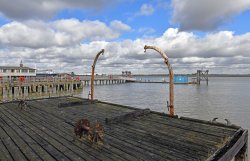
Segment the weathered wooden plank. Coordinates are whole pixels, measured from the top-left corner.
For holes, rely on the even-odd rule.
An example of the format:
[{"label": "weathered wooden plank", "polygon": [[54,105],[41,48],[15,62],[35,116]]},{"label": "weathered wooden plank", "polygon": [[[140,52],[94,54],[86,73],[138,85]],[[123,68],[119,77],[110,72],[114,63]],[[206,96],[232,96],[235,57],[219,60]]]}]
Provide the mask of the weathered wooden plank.
[{"label": "weathered wooden plank", "polygon": [[106,124],[110,124],[119,123],[127,120],[134,119],[139,117],[144,116],[150,113],[150,110],[148,109],[144,109],[142,110],[136,110],[132,112],[123,114],[124,115],[117,116],[110,118],[105,118],[105,122]]},{"label": "weathered wooden plank", "polygon": [[[73,136],[72,138],[73,131],[73,127],[71,125],[70,129],[69,129],[69,125],[63,122],[60,124],[57,120],[55,123],[59,126],[56,128],[61,129],[57,132],[59,133],[59,136],[61,132],[64,136],[61,137],[66,137],[70,140],[72,140]],[[108,153],[107,156],[111,158],[116,157],[113,159],[118,160],[124,160],[119,156],[121,155],[117,155],[114,153],[109,153],[115,150],[111,147],[107,147],[109,148],[109,150],[105,149],[101,149],[101,151],[98,151],[98,149],[96,149],[93,151],[88,150],[89,153],[92,153],[96,155],[97,157],[99,153],[104,153],[102,152]],[[56,125],[50,122],[54,122],[55,118],[56,119],[58,118],[49,117],[51,118],[39,118],[39,112],[38,115],[33,118],[38,118],[42,120],[42,119],[49,120],[51,121],[49,122],[45,122],[44,126],[48,125],[53,128],[51,130],[54,128],[52,127]],[[91,145],[88,144],[89,147],[83,147],[83,150],[87,150],[85,149],[90,148]],[[65,133],[66,131],[67,130],[68,130],[67,132],[69,133]],[[39,121],[42,123],[43,123],[43,121]],[[85,143],[81,144],[81,145],[85,145],[83,144]],[[95,151],[97,150],[98,152]],[[124,153],[123,156],[124,158]],[[130,159],[133,160],[135,159]],[[47,128],[49,128],[48,126]],[[37,115],[37,112],[36,113]],[[117,150],[116,151],[117,153]]]},{"label": "weathered wooden plank", "polygon": [[224,132],[224,129],[223,130]]},{"label": "weathered wooden plank", "polygon": [[[7,122],[5,122],[10,125],[8,126],[4,126],[0,125],[11,138],[15,143],[18,147],[28,160],[33,161],[40,161],[41,159],[33,150],[33,149],[29,147],[29,146],[17,133],[10,127],[14,125],[13,124],[9,124],[9,122],[10,121],[6,119],[5,119],[8,123]],[[4,117],[2,117],[1,119],[0,117],[0,121],[2,118],[4,119]]]},{"label": "weathered wooden plank", "polygon": [[[69,158],[72,160],[83,160],[83,159],[79,154],[79,153],[86,157],[88,157],[86,153],[81,153],[83,152],[78,149],[71,149],[73,148],[66,145],[70,144],[72,144],[68,142],[64,142],[63,137],[60,141],[60,137],[56,135],[43,126],[41,126],[41,122],[34,122],[31,124],[32,121],[30,119],[23,116],[22,115],[22,119],[28,122],[25,123],[30,126],[28,127],[33,127],[44,139],[51,144],[64,154]],[[41,127],[43,132],[38,128]],[[89,160],[92,158],[88,158]],[[92,159],[93,161],[93,158]]]},{"label": "weathered wooden plank", "polygon": [[22,153],[18,147],[11,138],[11,136],[10,138],[1,126],[0,129],[0,133],[1,139],[3,143],[8,150],[11,155],[11,156],[13,159],[14,160],[27,161],[27,159]]},{"label": "weathered wooden plank", "polygon": [[233,130],[236,130],[240,128],[241,127],[231,124],[233,125],[227,125],[224,123],[214,121],[214,122],[211,121],[201,120],[193,118],[184,117],[180,117],[181,121],[182,120],[190,121],[195,123],[196,122],[200,124],[211,125],[214,127],[218,126],[224,128],[228,129],[229,128]]},{"label": "weathered wooden plank", "polygon": [[157,124],[165,124],[167,125],[176,127],[191,131],[195,131],[201,133],[208,134],[213,136],[217,136],[220,137],[224,135],[232,135],[234,134],[236,130],[233,130],[229,128],[214,127],[214,126],[202,124],[193,123],[189,121],[183,121],[179,119],[166,117],[165,118],[159,117],[155,117],[152,115],[151,115],[148,117],[141,118],[150,121],[153,123],[155,122]]},{"label": "weathered wooden plank", "polygon": [[[33,131],[26,127],[26,125],[24,125],[23,129],[25,133],[28,133],[32,139],[33,139],[42,147],[52,156],[58,160],[58,159],[62,158],[60,154],[58,154],[58,153],[55,149],[55,148],[50,145],[40,137],[33,132]],[[4,112],[3,110],[2,112]],[[10,116],[12,116],[11,114]]]},{"label": "weathered wooden plank", "polygon": [[[143,150],[145,154],[149,154],[150,156],[148,157],[151,157],[156,160],[160,159],[175,160],[193,160],[187,157],[182,157],[179,153],[177,157],[177,155],[173,155],[172,150],[168,149],[167,150],[165,146],[164,148],[166,149],[162,149],[162,146],[157,145],[157,142],[153,143],[148,140],[149,139],[139,137],[138,138],[138,134],[135,133],[130,135],[126,135],[128,134],[122,131],[117,131],[119,132],[109,132],[107,135],[113,138],[115,138],[123,142],[125,142],[129,144],[136,149],[139,148]],[[136,134],[137,136],[135,136]]]},{"label": "weathered wooden plank", "polygon": [[[14,117],[10,116],[10,118],[6,118],[7,122],[13,121],[14,124],[10,123],[9,125],[15,129],[15,130],[19,135],[28,145],[29,146],[31,147],[33,151],[36,151],[34,152],[41,157],[41,159],[48,161],[54,161],[55,159],[44,150],[38,143],[29,136],[30,135],[21,130],[25,128],[22,123],[18,122]],[[4,111],[2,111],[2,114],[4,114]]]},{"label": "weathered wooden plank", "polygon": [[[92,113],[90,114],[95,115],[96,119],[98,116],[98,119],[104,119],[104,116],[109,117],[113,117],[115,115],[120,115],[125,112],[130,112],[133,110],[127,109],[121,109],[121,111],[119,112],[113,108],[108,107],[104,107],[98,104],[91,104],[87,106],[82,107],[84,106],[75,106],[71,108],[55,109],[55,110],[48,107],[46,108],[47,107],[43,108],[47,111],[48,110],[54,113],[57,112],[61,112],[63,114],[71,115],[75,115],[79,116],[81,115],[83,116],[89,113]],[[35,106],[38,108],[40,108],[36,106],[38,105]]]},{"label": "weathered wooden plank", "polygon": [[[226,124],[226,120],[224,124],[219,122],[212,123],[211,121],[208,121],[196,119],[183,117],[180,117],[180,119],[176,121],[183,123],[191,125],[195,127],[198,126],[202,126],[203,128],[207,128],[212,129],[218,131],[222,131],[232,134],[240,128],[235,128],[238,126],[227,126]],[[175,121],[177,120],[172,120]]]},{"label": "weathered wooden plank", "polygon": [[[78,115],[79,118],[78,119],[82,118],[84,116],[89,113],[98,113],[99,117],[105,115],[106,115],[104,111],[104,113],[102,113],[96,109],[91,105],[87,107],[86,107],[76,110],[74,108],[73,112],[72,110],[68,110],[68,108],[59,108],[55,109],[47,107],[45,107],[41,109],[38,105],[34,105],[34,103],[32,103],[33,108],[37,108],[36,109],[45,111],[52,114],[56,117],[58,117],[58,113],[60,113],[60,116],[67,117],[69,115],[74,115],[76,119]],[[97,118],[97,117],[92,118],[95,120],[100,120],[98,119]],[[108,114],[108,111],[105,112]],[[66,121],[65,118],[64,120]],[[86,111],[87,110],[89,111]]]},{"label": "weathered wooden plank", "polygon": [[129,154],[135,158],[137,159],[135,160],[149,160],[154,161],[158,159],[155,159],[151,157],[150,158],[150,154],[153,154],[151,153],[147,153],[142,149],[138,147],[134,147],[134,146],[126,142],[119,140],[119,138],[111,137],[113,136],[106,135],[105,139],[111,147],[112,146],[113,146],[119,149],[125,153]]},{"label": "weathered wooden plank", "polygon": [[3,142],[4,141],[0,140],[0,160],[3,161],[13,161],[13,159],[10,154]]},{"label": "weathered wooden plank", "polygon": [[58,105],[59,108],[68,107],[76,106],[83,105],[88,105],[91,103],[88,101],[84,101],[80,100],[82,101],[78,101],[70,102],[72,101],[66,102],[59,102]]},{"label": "weathered wooden plank", "polygon": [[[33,140],[50,155],[55,154],[54,158],[58,160],[65,159],[72,160],[77,159],[73,157],[79,157],[83,160],[90,160],[82,155],[87,155],[92,160],[183,160],[205,160],[218,149],[225,144],[225,137],[232,137],[237,129],[221,126],[215,126],[209,123],[168,117],[154,113],[139,117],[124,118],[114,124],[105,124],[104,144],[101,146],[94,146],[85,140],[81,143],[78,141],[72,142],[74,123],[79,119],[83,117],[87,118],[93,123],[96,119],[104,124],[105,118],[118,118],[136,110],[135,108],[106,103],[98,102],[94,104],[69,106],[68,108],[58,108],[58,103],[87,101],[80,98],[64,97],[62,98],[56,98],[32,100],[27,103],[31,105],[31,110],[23,111],[20,113],[14,108],[18,105],[15,103],[6,103],[7,108],[3,108],[4,120],[9,119],[6,123],[14,128],[13,130],[27,143]],[[22,134],[26,134],[24,138]],[[33,146],[29,145],[33,150]],[[26,139],[31,137],[31,140]]]},{"label": "weathered wooden plank", "polygon": [[[172,158],[171,156],[167,156],[164,154],[158,149],[160,147],[155,146],[154,149],[151,143],[142,141],[142,139],[135,137],[128,137],[126,133],[122,133],[122,131],[117,132],[119,133],[114,132],[110,132],[106,134],[106,136],[117,139],[130,145],[134,150],[139,149],[143,150],[139,152],[145,151],[144,152],[145,154],[143,155],[147,155],[147,156],[152,158],[156,160],[160,160],[166,158],[170,159]],[[136,135],[135,133],[134,135]]]},{"label": "weathered wooden plank", "polygon": [[[120,110],[129,112],[130,111],[134,111],[135,109],[132,110],[132,109],[120,107],[110,105],[106,104],[97,103],[93,104],[89,104],[88,106],[77,106],[79,107],[75,109],[74,107],[70,109],[79,110],[81,110],[81,107],[84,107],[84,109],[87,108],[92,110],[95,111],[102,110],[103,110],[104,113],[105,111],[112,112],[116,112],[116,113],[120,111]],[[54,102],[50,102],[49,105],[50,106],[57,107],[56,104],[60,102],[60,100],[55,100]],[[45,107],[47,107],[46,104],[48,104],[48,102],[46,101],[39,100],[35,102],[37,102],[40,101],[38,102],[45,105]],[[93,106],[94,107],[99,109],[97,110],[95,109],[93,110]]]},{"label": "weathered wooden plank", "polygon": [[[39,126],[45,126],[45,131],[47,131],[47,129],[53,130],[52,129],[53,129],[52,125],[51,125],[48,122],[43,123],[45,122],[44,121],[37,118],[39,117],[39,114],[36,115],[38,116],[33,117],[33,114],[29,116],[32,117],[29,119],[37,119],[39,120],[35,121],[41,125]],[[104,150],[97,152],[94,151],[97,149],[93,149],[90,144],[88,146],[82,147],[83,144],[82,143],[79,147],[81,146],[82,150],[87,150],[88,153],[92,153],[92,151],[94,155],[95,153],[96,158],[100,153]],[[64,137],[68,135],[64,135],[63,133],[65,131],[59,131],[58,129],[54,128],[56,130],[52,132],[58,132],[57,134],[61,136],[59,137],[63,139],[61,140],[64,140]],[[71,142],[73,137],[72,138],[73,131],[73,127],[70,131],[70,137],[66,138],[69,139],[67,140]],[[60,125],[60,122],[58,122],[57,121],[56,126],[60,127],[64,130],[65,130],[63,126]],[[99,156],[100,157],[105,160],[109,160],[109,158],[104,158],[104,156]],[[122,160],[122,158],[120,158],[116,157],[115,160]],[[49,119],[45,117],[44,119],[46,120],[50,120],[51,122],[52,118]],[[86,154],[82,154],[82,156],[85,156],[89,154],[84,153]],[[26,115],[27,115],[29,111],[28,111],[23,114]],[[61,142],[65,145],[67,145],[67,143],[63,142]],[[111,156],[110,158],[115,157],[115,155]],[[78,149],[74,149],[74,151],[78,151]],[[50,126],[47,126],[45,125],[49,125]],[[63,135],[60,135],[62,133]],[[90,160],[90,158],[87,159]],[[25,118],[27,117],[22,117]],[[97,158],[94,159],[96,160]],[[49,127],[51,126],[51,128]]]},{"label": "weathered wooden plank", "polygon": [[[95,151],[91,148],[91,145],[90,145],[84,148],[89,148],[87,153],[78,147],[73,144],[72,142],[74,134],[72,129],[71,136],[70,140],[65,138],[55,131],[49,128],[44,126],[45,124],[42,120],[38,120],[38,122],[35,122],[32,124],[38,128],[39,128],[39,124],[46,128],[42,131],[51,137],[50,140],[53,138],[54,139],[63,145],[82,158],[84,158],[86,160],[94,160],[98,159],[105,160],[111,160],[110,158],[105,156],[106,155],[100,155],[100,153],[95,153],[95,155],[89,155],[92,154],[88,152],[92,151],[90,150]],[[58,121],[57,126],[60,126],[60,124]],[[71,155],[68,157],[72,156],[72,154],[68,154]],[[25,116],[22,117],[26,118]],[[57,128],[56,130],[58,130]]]},{"label": "weathered wooden plank", "polygon": [[158,135],[161,135],[166,137],[173,138],[178,137],[178,139],[190,141],[198,144],[202,146],[206,145],[214,145],[221,141],[221,137],[218,137],[212,136],[208,134],[200,133],[195,131],[191,131],[188,129],[179,128],[174,126],[169,126],[165,124],[159,124],[149,121],[141,119],[132,122],[128,122],[131,126],[132,127],[136,128],[140,128],[151,132],[158,131]]},{"label": "weathered wooden plank", "polygon": [[195,157],[199,156],[200,157],[204,156],[207,153],[203,153],[199,150],[192,149],[192,147],[187,146],[187,144],[183,145],[180,141],[176,141],[175,138],[159,137],[150,133],[142,132],[140,131],[142,130],[134,129],[128,130],[128,128],[125,129],[127,130],[123,130],[119,127],[117,127],[121,125],[112,125],[115,126],[114,130],[118,132],[116,132],[112,135],[120,135],[124,134],[128,140],[136,142],[139,140],[141,145],[144,145],[144,147],[148,146],[149,147],[153,147],[159,151],[155,153],[157,153],[162,150],[165,154],[169,154],[169,157],[174,156],[172,157],[181,158],[180,160],[191,160]]},{"label": "weathered wooden plank", "polygon": [[[176,136],[174,136],[175,132],[171,131],[171,129],[169,129],[169,134],[162,131],[160,130],[164,130],[163,127],[159,127],[159,129],[157,129],[157,125],[151,125],[154,127],[150,128],[150,126],[143,128],[142,129],[145,130],[146,130],[152,133],[155,131],[158,131],[157,134],[158,137],[168,138],[172,138],[174,140],[179,140],[184,143],[186,142],[189,147],[190,145],[190,148],[185,148],[188,149],[197,149],[192,145],[198,145],[203,148],[204,148],[204,151],[207,148],[207,154],[208,152],[211,153],[211,151],[216,151],[211,149],[217,149],[225,144],[225,142],[224,137],[220,137],[224,139],[222,139],[218,142],[214,144],[209,144],[209,142],[203,142],[203,144],[200,143],[197,138],[190,142],[190,139],[187,143],[185,137],[183,141],[182,133],[180,132],[176,133]],[[130,124],[137,124],[135,125],[134,125],[134,129],[141,129],[141,128],[137,126],[140,122],[139,120]],[[188,133],[188,131],[187,131],[184,133]],[[171,142],[172,140],[168,141]],[[144,124],[145,123],[141,124],[144,125]],[[190,135],[191,136],[193,137],[194,136]],[[203,152],[205,152],[206,154],[206,151]],[[150,125],[149,123],[148,125]],[[122,126],[121,124],[120,126]],[[201,151],[200,149],[199,151]]]},{"label": "weathered wooden plank", "polygon": [[[202,145],[206,144],[207,145],[213,145],[219,143],[217,142],[221,142],[221,137],[212,136],[208,134],[201,133],[180,128],[173,126],[169,126],[165,124],[157,124],[153,122],[145,120],[139,119],[141,120],[138,120],[130,123],[134,126],[138,126],[145,130],[155,132],[153,131],[158,131],[160,135],[164,135],[165,137],[169,137],[171,138],[179,136],[177,137],[180,139],[186,139],[190,141],[194,141],[197,142]],[[177,133],[178,135],[176,135]]]},{"label": "weathered wooden plank", "polygon": [[[34,134],[31,136],[36,138],[33,139],[37,140],[43,148],[47,148],[45,149],[50,152],[51,155],[59,160],[63,160],[61,159],[68,160],[80,160],[79,156],[77,156],[68,150],[66,147],[59,143],[55,140],[52,139],[41,130],[37,128],[36,128],[30,123],[18,115],[16,115],[10,111],[6,111],[13,115],[14,115],[14,117],[18,118],[18,120],[24,124],[26,128],[22,129],[24,130],[28,133]],[[5,112],[4,110],[1,112]],[[41,129],[43,128],[42,126]],[[7,114],[6,112],[5,114]]]},{"label": "weathered wooden plank", "polygon": [[209,158],[208,157],[208,161],[218,160],[219,161],[225,161],[232,160],[244,145],[249,144],[247,143],[248,135],[248,131],[246,130],[240,129],[236,136],[230,140],[228,142],[223,148]]}]

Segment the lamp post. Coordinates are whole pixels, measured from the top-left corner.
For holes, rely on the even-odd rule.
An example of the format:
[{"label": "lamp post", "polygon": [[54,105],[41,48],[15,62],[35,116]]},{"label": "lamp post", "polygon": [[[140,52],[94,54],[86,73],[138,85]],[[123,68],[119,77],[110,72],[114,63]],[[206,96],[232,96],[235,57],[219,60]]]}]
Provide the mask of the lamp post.
[{"label": "lamp post", "polygon": [[168,60],[168,58],[166,54],[160,49],[154,46],[149,46],[145,45],[144,48],[146,53],[147,48],[148,49],[152,49],[156,51],[161,55],[164,60],[164,63],[168,66],[169,74],[169,102],[170,102],[168,106],[170,115],[174,115],[174,82],[173,84],[174,75],[171,65]]},{"label": "lamp post", "polygon": [[95,69],[95,67],[97,60],[101,54],[104,54],[104,49],[102,49],[102,50],[98,52],[94,60],[92,67],[91,83],[91,93],[90,91],[91,97],[91,102],[93,102],[94,92],[94,79],[95,75],[94,77]]}]

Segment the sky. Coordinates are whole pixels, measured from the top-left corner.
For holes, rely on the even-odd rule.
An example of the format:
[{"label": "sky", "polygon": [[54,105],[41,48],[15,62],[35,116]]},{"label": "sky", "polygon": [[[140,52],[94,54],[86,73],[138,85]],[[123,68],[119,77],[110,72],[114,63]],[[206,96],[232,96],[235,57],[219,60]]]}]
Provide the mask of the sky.
[{"label": "sky", "polygon": [[41,0],[37,1],[31,0],[0,0],[0,65],[13,65],[18,66],[21,60],[26,66],[41,69],[52,69],[56,72],[74,72],[77,74],[87,74],[91,73],[91,66],[95,56],[101,49],[105,49],[104,55],[99,57],[96,67],[96,72],[100,74],[121,74],[122,71],[130,71],[134,74],[167,74],[168,70],[161,57],[156,51],[150,50],[144,52],[144,45],[148,45],[155,46],[163,50],[167,55],[175,73],[194,73],[199,69],[209,70],[209,73],[220,74],[250,74],[250,0],[136,0],[55,0]]}]

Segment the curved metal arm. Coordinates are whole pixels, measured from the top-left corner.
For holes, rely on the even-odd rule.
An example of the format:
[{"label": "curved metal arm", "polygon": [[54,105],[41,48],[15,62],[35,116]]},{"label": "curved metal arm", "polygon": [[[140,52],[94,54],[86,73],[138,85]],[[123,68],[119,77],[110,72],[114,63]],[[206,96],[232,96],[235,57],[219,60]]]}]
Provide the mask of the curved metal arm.
[{"label": "curved metal arm", "polygon": [[102,50],[98,52],[94,60],[92,67],[91,83],[91,94],[90,92],[91,96],[91,102],[93,102],[94,92],[94,79],[95,67],[97,60],[101,54],[104,54],[104,49],[102,49]]},{"label": "curved metal arm", "polygon": [[170,104],[168,106],[170,114],[170,115],[174,115],[174,84],[173,82],[174,78],[174,74],[170,63],[169,63],[167,55],[160,49],[154,46],[149,46],[145,45],[144,48],[146,53],[147,48],[148,49],[152,49],[156,51],[161,55],[164,60],[165,63],[167,64],[169,72],[169,100]]}]

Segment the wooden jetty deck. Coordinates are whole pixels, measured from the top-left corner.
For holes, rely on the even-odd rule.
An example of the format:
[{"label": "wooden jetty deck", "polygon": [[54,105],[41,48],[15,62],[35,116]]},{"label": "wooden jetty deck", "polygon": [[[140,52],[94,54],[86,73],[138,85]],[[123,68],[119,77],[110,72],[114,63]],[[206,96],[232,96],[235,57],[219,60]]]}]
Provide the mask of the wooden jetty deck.
[{"label": "wooden jetty deck", "polygon": [[[40,99],[26,101],[30,107],[25,110],[20,110],[17,106],[19,102],[9,102],[0,104],[0,161],[20,161],[24,161],[28,160],[35,161],[43,160],[47,161],[62,160],[68,161],[85,160],[89,161],[96,160],[107,160],[124,161],[147,160],[151,161],[162,160],[223,160],[228,161],[237,154],[237,159],[245,155],[247,144],[247,131],[237,126],[228,126],[218,123],[214,123],[186,118],[171,117],[167,115],[147,110],[140,110],[135,108],[97,101],[91,105],[88,100],[74,97],[60,97],[56,98]],[[74,133],[73,131],[75,122],[83,117],[88,118],[90,122],[101,121],[105,127],[104,142],[103,144],[92,143],[86,139],[73,141]]]}]

